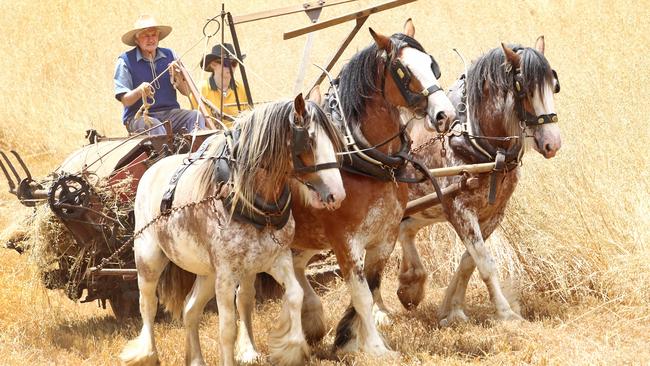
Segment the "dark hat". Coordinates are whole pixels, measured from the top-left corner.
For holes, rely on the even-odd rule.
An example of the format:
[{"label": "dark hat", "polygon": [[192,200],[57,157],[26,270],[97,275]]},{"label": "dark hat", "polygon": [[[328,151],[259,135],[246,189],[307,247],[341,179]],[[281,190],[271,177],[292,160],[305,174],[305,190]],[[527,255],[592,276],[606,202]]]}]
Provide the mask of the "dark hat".
[{"label": "dark hat", "polygon": [[[225,53],[221,44],[218,44],[213,47],[211,52],[205,56],[205,66],[202,58],[200,62],[200,67],[209,72],[213,70],[207,68],[213,60],[220,59],[223,51],[223,59],[234,60],[236,59],[232,56],[236,54],[233,45],[228,43],[224,43],[223,45],[226,49]],[[240,60],[244,61],[242,60],[247,56],[243,53]]]}]

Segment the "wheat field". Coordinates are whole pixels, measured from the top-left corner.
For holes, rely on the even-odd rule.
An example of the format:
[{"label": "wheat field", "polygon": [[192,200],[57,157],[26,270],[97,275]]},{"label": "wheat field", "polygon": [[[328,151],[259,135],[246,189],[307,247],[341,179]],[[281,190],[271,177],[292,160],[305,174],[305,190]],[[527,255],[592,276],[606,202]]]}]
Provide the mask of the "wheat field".
[{"label": "wheat field", "polygon": [[[414,18],[416,37],[441,65],[443,87],[450,84],[464,68],[451,48],[456,48],[469,60],[506,41],[532,46],[538,35],[546,35],[546,56],[559,75],[563,91],[555,98],[564,144],[557,157],[547,161],[533,151],[525,157],[522,180],[511,201],[504,222],[488,243],[501,269],[501,277],[518,298],[525,323],[500,324],[491,320],[493,310],[483,284],[476,275],[471,279],[467,299],[469,323],[449,328],[438,328],[435,312],[463,249],[454,232],[442,224],[420,233],[419,246],[429,273],[426,300],[414,311],[403,310],[395,294],[398,256],[395,252],[385,275],[384,298],[394,313],[393,325],[380,328],[389,345],[401,354],[399,359],[375,360],[362,355],[347,355],[339,359],[330,352],[334,331],[312,350],[311,365],[349,365],[572,364],[650,364],[650,128],[647,120],[650,113],[650,40],[649,1],[446,1],[420,1],[371,16],[344,54],[342,60],[371,42],[367,26],[387,35],[399,31],[407,18]],[[206,1],[7,1],[0,1],[0,26],[5,40],[0,46],[5,64],[0,70],[3,87],[0,96],[0,150],[20,150],[35,176],[43,177],[84,141],[84,131],[92,127],[109,136],[127,135],[120,122],[121,105],[112,96],[112,78],[115,58],[127,48],[119,40],[140,13],[149,12],[175,29],[160,45],[176,50],[197,80],[205,77],[197,67],[202,52],[214,44],[214,37],[207,45],[202,33],[205,20],[221,13],[221,3]],[[121,347],[139,331],[139,319],[118,323],[111,314],[94,303],[77,305],[58,292],[45,291],[36,279],[30,255],[2,249],[0,259],[0,363],[7,365],[116,365]],[[306,36],[283,42],[283,33],[309,24],[305,14],[298,14],[241,25],[238,30],[256,102],[291,97]],[[163,365],[183,364],[183,329],[177,322],[163,321],[155,330]],[[311,62],[323,64],[353,26],[349,23],[315,33]],[[3,177],[0,184],[0,229],[7,233],[31,212],[9,195]],[[344,284],[338,279],[323,296],[328,324],[333,329],[349,298]],[[267,354],[266,339],[280,306],[271,301],[258,305],[253,324],[261,351]],[[207,363],[218,364],[218,316],[212,313],[205,314],[200,332]],[[225,10],[237,15],[294,4],[293,0],[241,1],[225,1]],[[324,9],[321,20],[379,3],[365,0]],[[307,71],[307,83],[314,79],[318,71],[312,66]]]}]

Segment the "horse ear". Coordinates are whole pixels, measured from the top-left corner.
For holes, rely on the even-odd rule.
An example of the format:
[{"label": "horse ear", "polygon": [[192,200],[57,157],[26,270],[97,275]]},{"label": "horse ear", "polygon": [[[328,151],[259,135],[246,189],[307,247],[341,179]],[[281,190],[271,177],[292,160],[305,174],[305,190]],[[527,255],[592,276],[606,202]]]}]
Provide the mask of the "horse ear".
[{"label": "horse ear", "polygon": [[519,67],[521,57],[509,47],[502,43],[501,43],[507,62],[508,62],[515,67]]},{"label": "horse ear", "polygon": [[379,49],[385,50],[386,52],[390,52],[390,39],[387,37],[377,33],[371,28],[369,28],[369,30]]},{"label": "horse ear", "polygon": [[311,91],[308,96],[308,100],[315,102],[317,105],[321,105],[322,100],[322,96],[319,85],[316,85]]},{"label": "horse ear", "polygon": [[544,54],[545,48],[545,40],[543,35],[542,35],[538,37],[536,41],[535,48],[542,54]]},{"label": "horse ear", "polygon": [[412,19],[410,18],[405,22],[404,29],[404,34],[412,38],[414,37],[415,31],[415,30]]},{"label": "horse ear", "polygon": [[294,102],[294,111],[295,115],[294,122],[298,125],[302,125],[303,116],[305,115],[306,108],[302,93],[300,93],[295,97]]}]

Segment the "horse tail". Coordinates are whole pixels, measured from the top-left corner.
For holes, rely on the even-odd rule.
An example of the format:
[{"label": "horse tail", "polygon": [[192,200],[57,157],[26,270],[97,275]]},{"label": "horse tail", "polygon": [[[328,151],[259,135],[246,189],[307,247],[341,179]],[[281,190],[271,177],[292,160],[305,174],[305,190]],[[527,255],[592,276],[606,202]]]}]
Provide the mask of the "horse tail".
[{"label": "horse tail", "polygon": [[197,275],[184,270],[171,262],[170,262],[161,275],[157,289],[159,302],[163,307],[165,311],[171,314],[174,319],[180,320],[184,306],[186,297],[190,293]]}]

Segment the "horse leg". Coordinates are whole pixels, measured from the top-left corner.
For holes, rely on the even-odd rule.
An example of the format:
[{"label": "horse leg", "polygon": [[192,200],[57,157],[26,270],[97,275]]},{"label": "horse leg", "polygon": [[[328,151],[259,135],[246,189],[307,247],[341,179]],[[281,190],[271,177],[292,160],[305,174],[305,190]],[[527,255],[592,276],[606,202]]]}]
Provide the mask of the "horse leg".
[{"label": "horse leg", "polygon": [[218,272],[216,277],[215,290],[219,312],[219,324],[221,359],[221,365],[226,366],[235,366],[234,352],[237,329],[235,307],[235,302],[236,280],[232,275],[233,271],[229,268],[225,268]]},{"label": "horse leg", "polygon": [[398,240],[402,248],[402,258],[400,266],[399,281],[399,286],[397,292],[398,297],[403,306],[409,310],[416,308],[423,299],[425,295],[425,285],[427,277],[426,271],[420,259],[415,243],[415,236],[422,226],[418,224],[416,220],[409,218],[401,222]]},{"label": "horse leg", "polygon": [[[334,345],[334,349],[340,349],[345,352],[353,352],[358,349],[372,356],[382,356],[392,353],[383,341],[376,327],[372,314],[373,298],[364,274],[363,263],[363,250],[359,250],[360,245],[355,239],[348,244],[333,243],[333,248],[343,275],[351,294],[351,303],[337,327]],[[348,248],[356,248],[351,250]]]},{"label": "horse leg", "polygon": [[153,326],[158,304],[156,293],[156,289],[158,281],[162,272],[169,262],[169,260],[156,244],[152,243],[144,239],[142,235],[135,240],[134,248],[138,282],[140,313],[143,321],[143,325],[139,336],[135,339],[127,343],[120,355],[122,362],[127,365],[155,365],[159,362],[154,340]]},{"label": "horse leg", "polygon": [[365,275],[373,298],[373,306],[372,310],[374,320],[377,325],[387,325],[391,323],[390,316],[390,311],[384,303],[381,293],[381,283],[384,268],[394,248],[395,244],[395,240],[387,240],[371,248],[367,248],[365,257],[364,268]]},{"label": "horse leg", "polygon": [[445,296],[439,311],[438,316],[440,320],[440,325],[447,326],[455,322],[466,322],[468,319],[464,312],[464,301],[468,282],[476,266],[474,261],[469,252],[465,251],[454,275],[446,291]]},{"label": "horse leg", "polygon": [[240,317],[239,328],[237,335],[236,358],[239,363],[254,363],[261,357],[256,349],[252,329],[252,317],[255,301],[255,288],[254,284],[255,278],[255,273],[250,276],[245,278],[240,282],[236,297],[237,311]]},{"label": "horse leg", "polygon": [[282,365],[303,365],[309,356],[309,348],[303,334],[301,318],[300,314],[301,312],[304,293],[295,275],[293,265],[291,252],[288,248],[280,253],[268,273],[285,288],[285,293],[283,297],[283,305],[280,317],[278,321],[278,325],[269,336],[269,347],[271,359],[275,363]]},{"label": "horse leg", "polygon": [[320,297],[315,292],[305,274],[305,269],[309,260],[316,254],[320,252],[316,250],[301,250],[299,252],[294,250],[293,261],[294,269],[296,277],[302,288],[304,293],[304,298],[302,308],[302,320],[303,330],[307,340],[311,345],[318,342],[326,335],[326,328],[323,307]]},{"label": "horse leg", "polygon": [[186,364],[194,366],[205,365],[201,350],[199,338],[199,322],[205,306],[210,299],[214,297],[215,293],[215,289],[214,285],[215,281],[214,276],[197,276],[190,294],[188,295],[183,312],[183,321],[186,332]]},{"label": "horse leg", "polygon": [[[498,273],[494,259],[486,248],[477,217],[468,213],[468,210],[459,210],[458,213],[465,213],[459,217],[455,217],[452,223],[466,247],[467,252],[470,254],[488,290],[490,298],[496,308],[498,320],[522,320],[523,318],[514,312],[502,291],[498,277]],[[464,259],[465,263],[461,262],[461,267],[464,267],[459,275],[459,280],[466,276],[471,275],[471,263],[468,259]],[[464,288],[462,292],[464,295]]]}]

